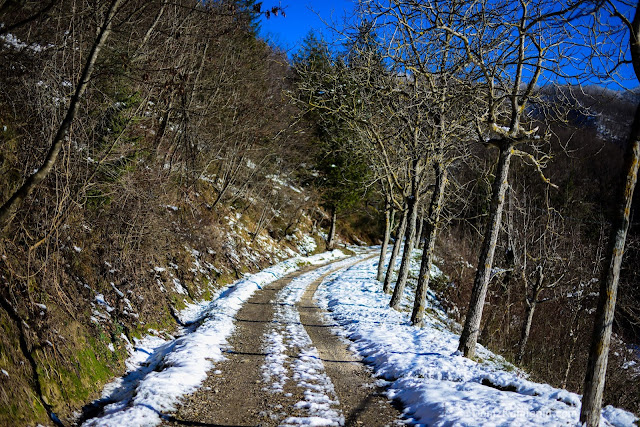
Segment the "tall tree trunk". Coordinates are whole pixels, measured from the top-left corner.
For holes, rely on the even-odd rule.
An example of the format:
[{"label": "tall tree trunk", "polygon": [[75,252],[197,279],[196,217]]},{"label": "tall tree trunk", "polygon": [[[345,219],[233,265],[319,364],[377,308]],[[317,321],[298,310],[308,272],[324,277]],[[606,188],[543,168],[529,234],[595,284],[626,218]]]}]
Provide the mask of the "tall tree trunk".
[{"label": "tall tree trunk", "polygon": [[507,219],[507,247],[505,253],[505,268],[506,270],[503,276],[502,283],[503,290],[506,294],[508,292],[510,283],[513,276],[515,265],[516,257],[513,240],[514,233],[513,216],[513,189],[508,186],[508,211],[506,221]]},{"label": "tall tree trunk", "polygon": [[542,265],[538,265],[536,271],[536,281],[532,290],[531,296],[525,294],[526,312],[525,321],[523,324],[521,332],[521,337],[518,346],[518,352],[515,360],[517,364],[521,363],[524,355],[525,349],[530,333],[533,317],[536,307],[544,278]]},{"label": "tall tree trunk", "polygon": [[383,291],[388,294],[391,293],[391,282],[394,270],[395,270],[395,263],[401,246],[403,241],[403,236],[405,232],[408,214],[408,210],[405,205],[405,209],[402,213],[400,224],[396,232],[396,236],[392,252],[387,269],[383,286]]},{"label": "tall tree trunk", "polygon": [[390,303],[390,307],[398,310],[407,280],[410,266],[411,253],[414,245],[415,237],[415,228],[417,217],[417,198],[412,194],[407,200],[408,214],[407,226],[405,232],[405,241],[401,264],[396,283]]},{"label": "tall tree trunk", "polygon": [[533,317],[537,303],[535,299],[531,300],[527,299],[526,317],[522,327],[521,336],[518,346],[518,352],[515,361],[518,365],[521,363],[524,356],[525,349],[529,336]]},{"label": "tall tree trunk", "polygon": [[429,233],[429,229],[428,224],[425,223],[429,220],[427,219],[423,219],[424,224],[423,224],[420,236],[418,241],[419,243],[419,248],[423,248],[426,245],[427,235]]},{"label": "tall tree trunk", "polygon": [[41,167],[28,177],[25,181],[0,208],[0,229],[7,225],[15,211],[20,207],[24,200],[47,176],[52,170],[78,110],[79,104],[88,86],[98,56],[110,34],[114,16],[124,0],[112,0],[104,21],[94,41],[83,69],[74,94],[71,98],[66,114],[52,140],[50,148]]},{"label": "tall tree trunk", "polygon": [[329,232],[328,236],[327,247],[328,250],[333,250],[335,245],[336,224],[337,220],[337,210],[335,206],[331,206],[331,223]]},{"label": "tall tree trunk", "polygon": [[571,336],[571,344],[569,353],[566,362],[564,372],[563,380],[561,384],[561,388],[566,389],[571,369],[576,356],[575,356],[577,345],[577,341],[579,336],[580,322],[579,322],[583,315],[583,313],[586,308],[586,299],[583,295],[579,302],[577,307],[574,312],[569,333],[570,338]]},{"label": "tall tree trunk", "polygon": [[423,247],[423,237],[425,219],[424,218],[424,212],[420,213],[417,218],[415,237],[416,236],[414,247],[420,249]]},{"label": "tall tree trunk", "polygon": [[[589,427],[599,425],[601,408],[615,307],[619,277],[629,222],[631,206],[638,173],[638,164],[640,160],[640,108],[637,107],[629,140],[625,152],[625,165],[626,175],[625,182],[619,197],[618,210],[612,226],[608,251],[608,261],[600,279],[600,289],[594,327],[586,373],[580,417],[580,422],[585,423]],[[634,28],[640,29],[640,17],[637,10],[634,20]],[[635,33],[640,35],[640,30]]]},{"label": "tall tree trunk", "polygon": [[491,206],[481,252],[479,259],[470,302],[458,349],[465,357],[473,358],[480,328],[482,313],[487,291],[498,236],[500,228],[506,190],[508,186],[508,175],[510,162],[513,151],[512,143],[508,141],[502,141],[500,148],[499,159],[495,179],[493,184]]},{"label": "tall tree trunk", "polygon": [[[591,345],[585,379],[585,383],[580,416],[580,421],[590,427],[599,425],[602,397],[604,388],[608,355],[616,300],[619,275],[629,223],[630,210],[638,172],[638,163],[640,159],[640,108],[637,107],[625,153],[625,161],[626,179],[619,198],[618,212],[612,226],[608,252],[609,259],[600,281],[600,290]],[[631,59],[636,77],[640,82],[640,0],[636,6],[635,14],[630,26],[630,45]]]},{"label": "tall tree trunk", "polygon": [[385,227],[383,240],[380,253],[377,271],[377,280],[381,282],[384,278],[384,265],[390,237],[391,227],[391,218],[394,213],[392,210],[390,202],[387,197],[385,204]]},{"label": "tall tree trunk", "polygon": [[436,181],[428,212],[427,223],[423,228],[426,230],[420,270],[411,319],[412,325],[421,325],[423,321],[427,291],[429,286],[430,276],[435,244],[445,188],[447,181],[447,170],[442,164],[436,163],[435,167],[436,177]]}]

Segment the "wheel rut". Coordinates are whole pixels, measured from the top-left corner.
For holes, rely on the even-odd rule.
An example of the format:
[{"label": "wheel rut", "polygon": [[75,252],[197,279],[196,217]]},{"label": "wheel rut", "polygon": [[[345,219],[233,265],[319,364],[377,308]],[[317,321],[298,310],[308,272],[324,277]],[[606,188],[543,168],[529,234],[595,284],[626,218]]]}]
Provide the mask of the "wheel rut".
[{"label": "wheel rut", "polygon": [[298,305],[301,321],[317,349],[326,371],[333,383],[345,418],[345,426],[385,426],[401,423],[401,412],[391,404],[384,394],[384,389],[375,384],[370,368],[363,363],[362,359],[349,350],[349,343],[330,331],[334,327],[324,314],[325,312],[314,303],[313,297],[322,280],[316,280],[307,289]]},{"label": "wheel rut", "polygon": [[[312,282],[294,307],[283,302],[282,291],[296,279],[319,268],[315,266],[305,268],[276,281],[256,292],[238,312],[235,319],[236,327],[226,350],[226,360],[216,365],[200,388],[194,393],[184,397],[175,414],[165,416],[164,426],[186,425],[191,426],[265,426],[298,425],[303,422],[321,422],[315,425],[380,426],[403,424],[401,412],[390,403],[375,384],[369,369],[348,350],[348,344],[331,332],[332,325],[326,321],[321,310],[313,303],[313,294],[329,271]],[[308,407],[315,408],[317,404],[309,401],[311,395],[322,388],[329,389],[327,408],[342,415],[338,424],[322,424],[321,418],[309,416]],[[269,336],[278,336],[274,331],[281,331],[285,342],[282,346],[282,365],[287,372],[277,372],[267,360],[274,355],[266,342]],[[285,335],[301,330],[300,325],[311,340],[306,345]],[[308,378],[307,373],[326,375],[325,384],[317,384]],[[299,318],[282,320],[282,310],[299,312]],[[300,363],[306,363],[307,371],[297,368]]]}]

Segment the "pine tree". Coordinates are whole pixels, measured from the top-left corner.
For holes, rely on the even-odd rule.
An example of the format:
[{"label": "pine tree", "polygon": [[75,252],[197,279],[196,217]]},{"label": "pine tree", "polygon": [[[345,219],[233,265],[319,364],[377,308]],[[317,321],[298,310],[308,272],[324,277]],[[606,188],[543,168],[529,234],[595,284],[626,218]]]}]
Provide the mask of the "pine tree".
[{"label": "pine tree", "polygon": [[336,76],[344,75],[341,71],[346,66],[344,62],[333,60],[326,42],[311,32],[303,41],[302,49],[293,57],[293,62],[298,90],[298,97],[306,111],[305,118],[312,124],[314,136],[319,147],[314,160],[314,169],[316,173],[313,180],[314,185],[321,190],[323,207],[330,212],[331,222],[327,245],[329,249],[333,248],[334,243],[337,215],[352,207],[362,197],[367,170],[365,163],[359,160],[350,148],[350,141],[354,136],[342,117],[338,114],[340,99],[339,93],[346,83]]}]

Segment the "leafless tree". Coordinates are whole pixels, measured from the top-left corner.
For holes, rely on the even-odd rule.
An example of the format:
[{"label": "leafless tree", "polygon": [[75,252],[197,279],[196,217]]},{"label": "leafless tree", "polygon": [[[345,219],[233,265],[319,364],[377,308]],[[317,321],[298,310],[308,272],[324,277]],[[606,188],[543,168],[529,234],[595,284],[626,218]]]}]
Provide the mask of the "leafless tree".
[{"label": "leafless tree", "polygon": [[[560,4],[541,0],[535,2],[505,3],[477,2],[461,10],[455,26],[442,24],[441,28],[462,41],[469,59],[479,70],[482,76],[484,114],[477,120],[477,132],[482,142],[489,147],[497,147],[499,153],[488,218],[469,307],[460,340],[459,350],[467,357],[473,357],[477,340],[501,222],[511,160],[514,154],[518,155],[531,162],[540,172],[543,179],[542,170],[546,156],[534,147],[544,139],[532,122],[527,106],[545,104],[537,90],[539,85],[559,75],[565,75],[562,66],[566,50],[574,47],[573,42],[569,43],[568,27],[562,25],[580,13],[577,3]],[[533,148],[532,152],[526,151],[523,147]]]},{"label": "leafless tree", "polygon": [[110,34],[116,13],[126,0],[114,0],[109,3],[107,11],[84,65],[66,113],[55,134],[52,139],[50,147],[42,165],[24,181],[22,185],[0,206],[0,227],[5,227],[10,218],[23,201],[46,177],[52,170],[78,111],[79,104],[88,86],[97,60]]},{"label": "leafless tree", "polygon": [[[602,400],[604,389],[609,349],[610,345],[620,272],[630,220],[631,206],[636,183],[640,158],[640,108],[636,108],[630,133],[626,145],[624,157],[624,181],[620,186],[620,193],[618,197],[617,210],[611,230],[606,262],[600,281],[600,288],[597,309],[585,380],[584,392],[580,415],[580,421],[590,427],[599,425]],[[623,27],[629,34],[630,63],[633,67],[636,77],[640,82],[640,4],[637,4],[632,18],[628,16],[619,8],[621,4],[606,1],[600,13],[617,17],[623,23]]]}]

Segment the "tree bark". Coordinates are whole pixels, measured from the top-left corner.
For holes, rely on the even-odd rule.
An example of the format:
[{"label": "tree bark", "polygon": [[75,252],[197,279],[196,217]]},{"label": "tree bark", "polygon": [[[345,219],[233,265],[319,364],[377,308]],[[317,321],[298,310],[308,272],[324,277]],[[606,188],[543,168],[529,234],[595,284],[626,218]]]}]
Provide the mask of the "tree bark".
[{"label": "tree bark", "polygon": [[[619,197],[618,210],[611,231],[608,252],[608,260],[600,280],[600,289],[594,327],[586,373],[580,417],[580,422],[590,427],[599,425],[612,328],[614,316],[620,270],[624,251],[630,215],[631,206],[638,173],[638,163],[640,159],[640,108],[637,108],[635,114],[630,137],[625,152],[625,169],[626,173],[625,182]],[[634,28],[640,28],[640,17],[637,10],[634,22]],[[640,61],[640,56],[633,58]]]},{"label": "tree bark", "polygon": [[436,181],[429,208],[428,215],[425,226],[425,239],[421,262],[420,270],[411,319],[412,325],[422,325],[424,315],[426,296],[429,285],[430,275],[439,220],[443,202],[444,193],[447,181],[447,169],[442,165],[437,163],[435,167],[436,171]]},{"label": "tree bark", "polygon": [[99,54],[111,32],[111,28],[115,14],[120,6],[125,0],[112,0],[104,22],[95,39],[83,69],[74,94],[71,99],[66,114],[59,127],[53,139],[49,150],[41,167],[28,177],[25,181],[0,208],[0,227],[4,228],[9,222],[15,211],[20,207],[24,200],[47,176],[53,168],[63,144],[68,135],[72,123],[77,113],[80,101],[86,90]]},{"label": "tree bark", "polygon": [[417,217],[417,198],[413,195],[407,199],[408,215],[408,220],[405,232],[405,241],[401,264],[396,283],[390,303],[390,307],[398,310],[407,280],[410,266],[411,253],[414,245],[415,237],[415,228]]},{"label": "tree bark", "polygon": [[425,227],[424,226],[425,221],[423,216],[424,212],[422,214],[417,217],[416,228],[415,237],[416,235],[415,241],[415,245],[414,243],[415,248],[420,249],[423,247],[424,231]]},{"label": "tree bark", "polygon": [[395,263],[403,240],[403,236],[405,232],[408,214],[408,211],[405,206],[405,209],[402,213],[401,221],[399,225],[398,229],[396,233],[396,237],[387,269],[383,286],[383,291],[388,294],[391,293],[391,283],[393,272],[395,269]]},{"label": "tree bark", "polygon": [[337,220],[337,210],[335,206],[331,206],[331,222],[327,243],[327,249],[329,250],[333,250],[335,245],[336,224]]},{"label": "tree bark", "polygon": [[389,241],[390,237],[391,227],[391,217],[393,213],[391,206],[391,204],[388,199],[385,204],[385,227],[383,240],[380,253],[377,271],[377,277],[376,277],[378,281],[383,281],[384,277],[384,264]]},{"label": "tree bark", "polygon": [[458,350],[462,352],[465,357],[473,358],[480,328],[482,313],[487,291],[498,236],[500,229],[502,213],[504,206],[505,195],[508,184],[508,175],[510,162],[513,152],[513,144],[509,141],[502,141],[496,175],[493,185],[490,211],[476,274],[469,307],[460,340]]}]

